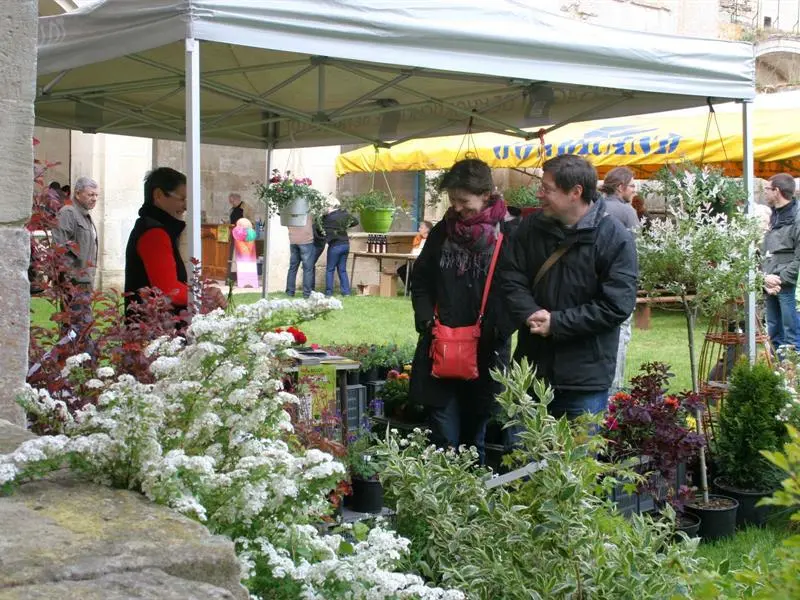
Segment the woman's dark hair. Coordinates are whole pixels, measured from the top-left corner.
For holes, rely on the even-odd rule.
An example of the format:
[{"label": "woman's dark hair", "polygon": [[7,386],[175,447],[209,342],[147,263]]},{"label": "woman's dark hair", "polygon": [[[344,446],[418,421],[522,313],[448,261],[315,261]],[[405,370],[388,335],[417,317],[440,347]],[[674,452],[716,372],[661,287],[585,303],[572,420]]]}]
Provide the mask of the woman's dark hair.
[{"label": "woman's dark hair", "polygon": [[569,192],[577,185],[581,185],[582,189],[581,199],[589,205],[594,199],[597,193],[597,174],[595,168],[585,159],[577,155],[565,154],[550,159],[543,164],[543,172],[551,174],[557,187],[563,192]]},{"label": "woman's dark hair", "polygon": [[459,189],[464,190],[472,194],[479,195],[492,191],[494,188],[491,169],[488,164],[478,159],[465,159],[455,163],[445,175],[439,185],[439,191]]},{"label": "woman's dark hair", "polygon": [[630,184],[634,177],[634,172],[627,167],[621,166],[610,170],[604,179],[601,189],[602,192],[609,195],[613,195],[617,193],[617,189],[620,185],[625,186]]},{"label": "woman's dark hair", "polygon": [[147,173],[144,182],[144,205],[152,205],[154,200],[154,193],[157,188],[168,194],[172,192],[182,185],[186,185],[187,179],[183,173],[168,167],[159,167]]},{"label": "woman's dark hair", "polygon": [[432,222],[427,220],[422,221],[422,223],[423,224],[424,224],[428,230],[428,231],[432,230],[433,226]]}]

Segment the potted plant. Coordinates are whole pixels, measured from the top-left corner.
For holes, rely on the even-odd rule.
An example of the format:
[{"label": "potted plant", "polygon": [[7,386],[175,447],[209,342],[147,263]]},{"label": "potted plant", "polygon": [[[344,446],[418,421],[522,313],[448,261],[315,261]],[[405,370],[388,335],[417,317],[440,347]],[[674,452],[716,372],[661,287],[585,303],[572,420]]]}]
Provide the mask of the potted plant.
[{"label": "potted plant", "polygon": [[762,455],[762,451],[779,451],[788,440],[786,425],[778,419],[781,412],[792,399],[784,385],[783,377],[763,361],[751,366],[747,361],[742,361],[733,369],[729,390],[722,404],[719,415],[719,423],[714,444],[719,476],[714,479],[715,486],[725,494],[738,500],[739,506],[737,525],[753,524],[763,525],[768,516],[769,506],[756,506],[758,501],[770,495],[778,488],[783,477],[782,472]]},{"label": "potted plant", "polygon": [[519,208],[523,217],[534,212],[539,209],[540,203],[537,195],[539,187],[539,180],[534,180],[531,184],[526,186],[522,185],[509,188],[504,191],[503,196],[507,206]]},{"label": "potted plant", "polygon": [[355,195],[345,200],[343,204],[347,211],[354,214],[358,212],[361,225],[364,231],[368,233],[387,233],[391,228],[395,213],[399,210],[394,201],[387,193],[381,190],[372,189],[367,192]]},{"label": "potted plant", "polygon": [[349,506],[356,512],[373,513],[380,513],[383,506],[383,488],[379,478],[381,462],[371,434],[368,430],[362,429],[357,432],[348,436],[348,441],[346,461],[351,477],[352,493]]},{"label": "potted plant", "polygon": [[315,218],[321,218],[326,208],[326,201],[322,193],[312,187],[312,180],[308,178],[294,178],[288,170],[283,176],[276,168],[267,184],[257,184],[257,195],[264,202],[269,215],[280,214],[281,218],[281,224],[285,226],[304,226],[310,213]]},{"label": "potted plant", "polygon": [[637,458],[646,475],[637,486],[637,492],[650,494],[658,511],[668,503],[677,511],[676,528],[692,535],[697,533],[701,522],[683,511],[684,505],[693,495],[690,489],[678,481],[679,468],[697,456],[705,444],[705,438],[690,428],[689,419],[703,403],[700,397],[692,392],[673,394],[667,393],[667,383],[672,375],[667,364],[656,362],[642,364],[641,374],[633,378],[630,392],[619,392],[611,400],[603,428],[603,436],[608,440],[607,455],[613,462],[628,463]]},{"label": "potted plant", "polygon": [[[636,237],[640,271],[640,286],[649,293],[662,289],[679,298],[686,319],[692,387],[696,394],[699,390],[698,371],[694,338],[695,326],[699,312],[715,314],[735,303],[746,293],[760,289],[763,279],[758,275],[751,279],[750,274],[758,271],[755,253],[750,251],[759,241],[761,236],[757,222],[741,210],[741,184],[724,177],[722,170],[696,167],[690,163],[665,167],[656,175],[667,204],[668,219],[653,220]],[[702,448],[699,455],[702,502],[709,501],[705,454]],[[702,423],[702,410],[698,408],[695,418],[695,427],[699,434]],[[720,501],[715,499],[714,508],[719,509]]]}]

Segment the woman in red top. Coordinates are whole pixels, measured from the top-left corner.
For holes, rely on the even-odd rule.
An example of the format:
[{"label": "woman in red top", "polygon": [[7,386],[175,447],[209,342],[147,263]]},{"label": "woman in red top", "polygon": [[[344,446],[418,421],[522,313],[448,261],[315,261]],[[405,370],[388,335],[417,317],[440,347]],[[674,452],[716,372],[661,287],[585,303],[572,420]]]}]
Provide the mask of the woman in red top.
[{"label": "woman in red top", "polygon": [[[170,298],[175,314],[187,308],[189,294],[187,272],[179,248],[179,238],[186,224],[182,219],[187,207],[186,175],[170,168],[160,167],[147,174],[144,184],[144,203],[139,212],[139,216],[130,235],[126,251],[125,289],[126,295],[126,311],[131,302],[142,302],[137,292],[146,287],[157,288]],[[226,301],[219,288],[210,288],[211,302],[217,306],[225,307]]]}]

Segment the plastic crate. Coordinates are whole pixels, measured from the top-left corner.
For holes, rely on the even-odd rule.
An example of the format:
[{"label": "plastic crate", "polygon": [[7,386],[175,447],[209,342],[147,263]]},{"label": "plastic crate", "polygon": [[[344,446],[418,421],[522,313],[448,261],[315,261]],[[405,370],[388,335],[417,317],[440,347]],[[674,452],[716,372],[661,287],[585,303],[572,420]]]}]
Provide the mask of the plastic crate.
[{"label": "plastic crate", "polygon": [[345,418],[348,431],[355,431],[361,426],[363,419],[367,417],[367,388],[363,385],[347,385],[347,391],[346,414]]}]

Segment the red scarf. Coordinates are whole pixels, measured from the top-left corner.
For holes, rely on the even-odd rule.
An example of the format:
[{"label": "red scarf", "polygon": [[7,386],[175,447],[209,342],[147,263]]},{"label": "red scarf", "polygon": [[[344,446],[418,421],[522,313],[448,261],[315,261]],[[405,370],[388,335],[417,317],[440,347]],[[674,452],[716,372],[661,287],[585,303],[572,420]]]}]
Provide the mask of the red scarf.
[{"label": "red scarf", "polygon": [[496,240],[496,225],[504,220],[507,211],[505,203],[501,196],[493,194],[490,198],[490,204],[477,214],[466,219],[461,219],[452,207],[448,209],[444,217],[446,230],[446,238],[443,250],[442,263],[443,268],[455,262],[460,276],[470,267],[482,269],[489,264],[485,258],[486,254],[490,257]]}]

